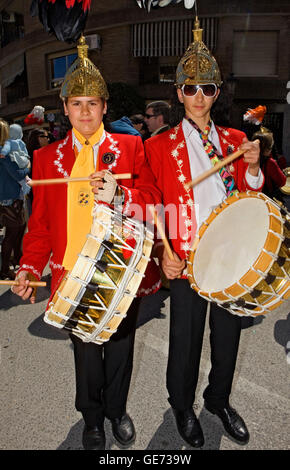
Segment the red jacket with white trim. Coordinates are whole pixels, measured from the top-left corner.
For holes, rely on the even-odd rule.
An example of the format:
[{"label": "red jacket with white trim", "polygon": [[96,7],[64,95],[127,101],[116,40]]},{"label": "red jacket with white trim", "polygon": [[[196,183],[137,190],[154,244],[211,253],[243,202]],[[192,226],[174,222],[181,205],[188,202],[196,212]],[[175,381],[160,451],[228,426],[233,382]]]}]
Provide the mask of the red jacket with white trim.
[{"label": "red jacket with white trim", "polygon": [[[191,175],[190,164],[186,142],[181,123],[180,122],[177,126],[157,136],[155,136],[145,141],[145,153],[157,183],[156,183],[163,196],[163,204],[165,208],[165,223],[167,235],[174,250],[181,259],[186,259],[193,242],[197,227],[195,214],[193,189],[185,189],[185,183],[190,182],[196,175]],[[230,128],[216,126],[219,138],[223,156],[224,158],[238,149],[246,135],[242,132],[238,130]],[[234,178],[238,190],[242,192],[248,190],[259,191],[263,188],[254,189],[249,186],[245,176],[248,165],[241,156],[229,165],[227,168]]]},{"label": "red jacket with white trim", "polygon": [[[28,222],[28,232],[24,235],[23,246],[23,255],[21,259],[19,272],[24,269],[35,275],[37,279],[41,278],[42,273],[48,262],[52,273],[51,291],[53,295],[64,273],[62,264],[67,242],[67,185],[63,184],[34,186],[33,191],[34,195],[32,213]],[[129,135],[112,134],[106,133],[106,137],[99,149],[99,170],[107,169],[113,173],[132,173],[132,179],[118,180],[125,193],[124,211],[125,215],[130,215],[131,204],[137,204],[141,206],[145,215],[145,204],[155,204],[160,202],[160,194],[154,183],[154,177],[145,159],[144,150],[141,138]],[[75,155],[72,144],[72,134],[70,130],[65,139],[53,143],[34,152],[33,165],[33,179],[63,178],[70,175],[75,159]],[[161,286],[159,270],[155,262],[151,260],[147,267],[146,274],[139,288],[138,295],[152,294]]]}]

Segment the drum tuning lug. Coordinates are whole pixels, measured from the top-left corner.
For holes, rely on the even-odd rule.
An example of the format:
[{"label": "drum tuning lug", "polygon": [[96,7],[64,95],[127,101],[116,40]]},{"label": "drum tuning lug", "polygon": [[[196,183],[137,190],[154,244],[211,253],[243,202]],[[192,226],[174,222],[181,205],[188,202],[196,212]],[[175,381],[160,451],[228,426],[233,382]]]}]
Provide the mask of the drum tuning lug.
[{"label": "drum tuning lug", "polygon": [[89,290],[95,293],[96,292],[99,290],[99,285],[97,284],[92,283],[88,283],[87,288]]},{"label": "drum tuning lug", "polygon": [[88,310],[89,306],[90,305],[79,303],[78,307],[77,305],[77,310],[84,314],[86,314]]},{"label": "drum tuning lug", "polygon": [[105,261],[99,260],[96,263],[96,267],[100,272],[104,273],[106,271],[107,267],[107,263]]},{"label": "drum tuning lug", "polygon": [[277,259],[277,262],[280,267],[282,267],[286,262],[286,257],[279,256]]},{"label": "drum tuning lug", "polygon": [[264,278],[266,283],[269,285],[270,285],[275,281],[276,277],[275,275],[268,273],[268,275]]},{"label": "drum tuning lug", "polygon": [[108,240],[104,240],[102,243],[102,246],[106,249],[110,251],[111,251],[114,245],[113,243]]},{"label": "drum tuning lug", "polygon": [[257,289],[253,289],[250,293],[251,297],[255,299],[256,298],[258,298],[262,293],[262,291]]}]

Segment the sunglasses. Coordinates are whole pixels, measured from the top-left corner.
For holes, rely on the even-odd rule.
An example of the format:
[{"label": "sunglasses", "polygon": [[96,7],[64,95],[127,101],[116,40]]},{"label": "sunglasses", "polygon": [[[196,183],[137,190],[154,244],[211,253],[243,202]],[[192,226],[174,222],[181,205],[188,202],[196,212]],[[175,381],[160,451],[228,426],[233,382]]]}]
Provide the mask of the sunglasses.
[{"label": "sunglasses", "polygon": [[149,114],[145,113],[145,118],[149,119],[153,117],[157,117],[159,115]]},{"label": "sunglasses", "polygon": [[44,138],[50,139],[49,138],[49,136],[48,135],[40,134],[39,137]]},{"label": "sunglasses", "polygon": [[182,92],[184,96],[195,96],[199,89],[201,89],[202,93],[205,97],[213,97],[215,96],[217,92],[217,88],[216,84],[212,83],[210,84],[192,85],[188,85],[184,84],[181,88]]}]

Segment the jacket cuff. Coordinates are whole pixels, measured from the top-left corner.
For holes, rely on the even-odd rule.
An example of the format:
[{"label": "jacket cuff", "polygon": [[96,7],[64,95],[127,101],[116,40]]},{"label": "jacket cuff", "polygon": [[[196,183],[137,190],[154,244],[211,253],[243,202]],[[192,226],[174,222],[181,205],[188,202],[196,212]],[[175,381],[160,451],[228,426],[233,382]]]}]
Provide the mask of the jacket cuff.
[{"label": "jacket cuff", "polygon": [[123,213],[125,215],[130,215],[130,206],[132,202],[133,198],[131,189],[127,188],[123,186],[119,186],[122,188],[124,194]]},{"label": "jacket cuff", "polygon": [[249,173],[248,169],[247,169],[245,177],[248,188],[254,190],[254,191],[258,191],[262,190],[264,183],[264,176],[260,168],[257,176],[254,176]]},{"label": "jacket cuff", "polygon": [[34,279],[39,281],[41,278],[41,274],[34,266],[30,265],[23,264],[23,266],[22,264],[16,274],[16,275],[20,275],[18,274],[22,272],[20,271],[26,271],[28,272],[36,278]]}]

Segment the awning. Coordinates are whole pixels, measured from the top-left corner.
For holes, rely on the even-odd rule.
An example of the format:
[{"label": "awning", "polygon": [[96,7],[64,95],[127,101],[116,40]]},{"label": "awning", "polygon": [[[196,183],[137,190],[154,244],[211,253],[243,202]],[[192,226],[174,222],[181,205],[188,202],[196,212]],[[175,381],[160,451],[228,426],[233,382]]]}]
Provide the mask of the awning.
[{"label": "awning", "polygon": [[[172,56],[182,56],[186,49],[193,40],[194,19],[186,19],[182,20],[177,20],[163,21],[143,23],[139,23],[132,25],[132,48],[134,57],[149,57]],[[200,18],[200,26],[203,30],[203,41],[211,51],[214,51],[217,41],[218,18],[208,17],[206,18]]]},{"label": "awning", "polygon": [[24,53],[21,54],[13,58],[13,60],[2,67],[0,73],[0,81],[2,86],[4,87],[8,87],[15,79],[15,78],[23,72],[25,66]]}]

